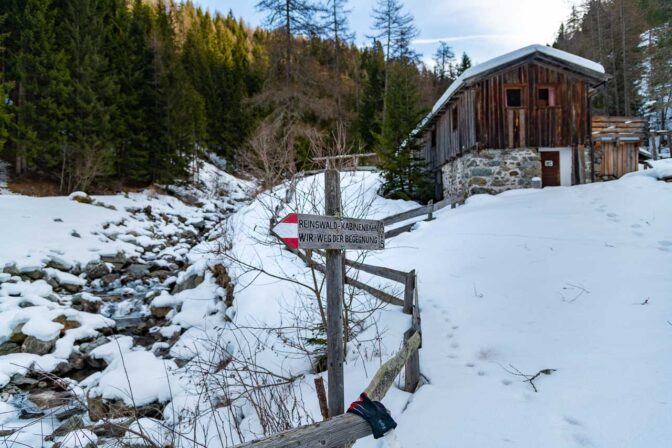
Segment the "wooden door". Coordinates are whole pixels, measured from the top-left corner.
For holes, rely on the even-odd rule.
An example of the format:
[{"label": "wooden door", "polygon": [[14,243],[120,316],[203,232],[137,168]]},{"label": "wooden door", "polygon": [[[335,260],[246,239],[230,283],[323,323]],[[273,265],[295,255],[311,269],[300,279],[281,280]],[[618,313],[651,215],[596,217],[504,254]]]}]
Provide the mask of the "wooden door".
[{"label": "wooden door", "polygon": [[541,151],[542,179],[542,187],[555,186],[561,186],[560,173],[560,155],[559,151]]}]

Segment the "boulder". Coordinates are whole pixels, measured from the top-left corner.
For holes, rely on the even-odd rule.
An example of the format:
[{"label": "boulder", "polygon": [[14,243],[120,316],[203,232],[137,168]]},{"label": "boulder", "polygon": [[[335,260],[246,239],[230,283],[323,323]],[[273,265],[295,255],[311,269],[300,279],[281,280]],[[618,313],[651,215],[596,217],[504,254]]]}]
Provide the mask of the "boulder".
[{"label": "boulder", "polygon": [[74,329],[74,328],[78,328],[82,325],[77,321],[68,319],[65,315],[63,315],[56,317],[51,321],[59,323],[64,326],[61,330],[61,336],[63,336],[67,330]]},{"label": "boulder", "polygon": [[41,409],[48,409],[65,405],[69,403],[75,396],[69,391],[39,390],[31,392],[28,398],[34,404]]},{"label": "boulder", "polygon": [[172,272],[164,269],[160,269],[152,272],[151,271],[150,277],[155,278],[163,282],[169,277],[172,275]]},{"label": "boulder", "polygon": [[171,307],[151,307],[151,314],[156,318],[161,319],[165,319],[165,318],[169,312],[174,309]]},{"label": "boulder", "polygon": [[194,273],[192,273],[184,278],[182,281],[176,284],[172,292],[174,294],[190,289],[194,289],[204,281],[204,276]]},{"label": "boulder", "polygon": [[68,418],[60,425],[55,429],[51,436],[54,437],[60,437],[65,435],[70,432],[84,427],[84,423],[82,417],[75,415]]},{"label": "boulder", "polygon": [[133,263],[126,269],[127,273],[131,278],[136,279],[141,279],[150,276],[150,266],[146,264],[137,263]]},{"label": "boulder", "polygon": [[26,336],[22,331],[24,324],[25,323],[21,323],[21,324],[16,325],[13,329],[8,341],[18,344],[22,344],[26,338]]},{"label": "boulder", "polygon": [[26,353],[30,353],[38,355],[44,355],[50,353],[54,347],[56,342],[57,338],[47,341],[43,341],[32,336],[27,336],[24,341],[22,345],[22,352]]},{"label": "boulder", "polygon": [[20,272],[17,267],[16,264],[6,264],[4,268],[3,269],[3,273],[10,274],[8,275],[15,276],[20,275]]},{"label": "boulder", "polygon": [[73,308],[77,310],[95,314],[99,313],[100,309],[102,305],[102,300],[98,300],[98,298],[84,293],[85,294],[77,294],[73,296],[71,303]]},{"label": "boulder", "polygon": [[112,272],[111,268],[104,262],[98,263],[92,263],[88,265],[85,269],[87,274],[87,278],[91,280],[98,279]]},{"label": "boulder", "polygon": [[45,278],[46,276],[45,272],[43,270],[36,268],[25,268],[27,269],[22,269],[20,275],[25,278],[27,278],[31,280],[37,280]]},{"label": "boulder", "polygon": [[18,343],[8,341],[1,344],[0,345],[0,356],[8,355],[9,354],[20,353],[21,351],[21,347]]},{"label": "boulder", "polygon": [[128,259],[123,252],[118,252],[117,254],[112,256],[108,255],[101,257],[101,261],[112,264],[116,270],[120,270],[125,266],[128,261]]},{"label": "boulder", "polygon": [[87,401],[90,420],[95,421],[127,417],[141,418],[139,417],[147,417],[159,419],[163,419],[162,410],[162,405],[156,402],[141,406],[135,407],[127,405],[122,401],[116,400],[106,400],[101,397],[88,397]]},{"label": "boulder", "polygon": [[101,277],[101,282],[105,285],[109,285],[111,284],[120,278],[120,275],[116,273],[110,273]]}]

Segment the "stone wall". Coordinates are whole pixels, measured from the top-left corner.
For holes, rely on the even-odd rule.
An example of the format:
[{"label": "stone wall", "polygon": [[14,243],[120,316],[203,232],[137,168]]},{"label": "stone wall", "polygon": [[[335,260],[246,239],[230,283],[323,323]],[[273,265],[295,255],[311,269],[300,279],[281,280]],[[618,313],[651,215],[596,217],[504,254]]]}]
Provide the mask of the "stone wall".
[{"label": "stone wall", "polygon": [[458,158],[442,166],[444,194],[451,197],[460,198],[482,193],[495,194],[512,189],[532,187],[532,177],[541,177],[541,167],[539,151],[532,148],[521,148],[508,150],[490,149],[469,152]]}]

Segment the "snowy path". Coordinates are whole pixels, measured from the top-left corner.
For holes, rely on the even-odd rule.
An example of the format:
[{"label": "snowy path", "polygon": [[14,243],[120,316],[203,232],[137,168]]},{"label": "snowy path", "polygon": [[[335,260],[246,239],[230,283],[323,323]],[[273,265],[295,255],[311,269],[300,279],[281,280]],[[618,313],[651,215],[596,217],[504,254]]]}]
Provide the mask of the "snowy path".
[{"label": "snowy path", "polygon": [[[421,388],[398,419],[398,434],[402,447],[437,447],[666,447],[672,437],[672,326],[672,226],[672,186],[644,176],[632,176],[616,182],[567,188],[512,192],[495,197],[475,197],[460,209],[440,211],[436,221],[420,224],[417,230],[394,239],[376,261],[390,267],[418,270],[423,323],[422,371],[432,383]],[[513,373],[514,367],[530,376],[543,369],[558,369],[535,380],[538,392]],[[377,446],[367,439],[356,446]]]}]

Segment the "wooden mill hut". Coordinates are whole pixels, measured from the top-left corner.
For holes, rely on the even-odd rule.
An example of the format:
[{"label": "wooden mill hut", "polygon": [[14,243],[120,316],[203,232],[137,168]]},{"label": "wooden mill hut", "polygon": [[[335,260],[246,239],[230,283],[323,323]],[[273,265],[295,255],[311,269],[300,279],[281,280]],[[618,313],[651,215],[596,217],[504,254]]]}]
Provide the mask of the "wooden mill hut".
[{"label": "wooden mill hut", "polygon": [[[540,45],[532,45],[498,57],[468,69],[452,84],[414,131],[412,136],[433,174],[437,200],[447,196],[459,198],[478,193],[496,193],[510,189],[537,186],[567,186],[596,180],[592,134],[591,98],[609,78],[600,64],[563,51]],[[636,166],[627,165],[627,170],[636,170]]]}]

